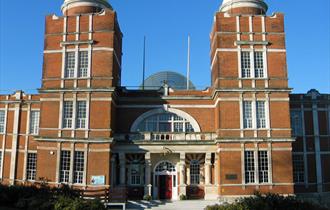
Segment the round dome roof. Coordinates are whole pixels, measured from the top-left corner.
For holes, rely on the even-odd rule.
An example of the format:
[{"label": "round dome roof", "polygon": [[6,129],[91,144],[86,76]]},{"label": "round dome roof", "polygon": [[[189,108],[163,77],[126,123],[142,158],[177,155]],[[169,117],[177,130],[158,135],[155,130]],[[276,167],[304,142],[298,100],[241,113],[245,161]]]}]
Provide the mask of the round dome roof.
[{"label": "round dome roof", "polygon": [[[178,73],[170,71],[161,71],[163,72],[158,72],[148,77],[144,82],[144,89],[149,90],[159,89],[161,87],[166,83],[170,88],[180,90],[185,90],[187,87],[187,78],[184,76]],[[191,90],[195,90],[195,86],[194,85],[190,80],[189,83],[189,89]]]},{"label": "round dome roof", "polygon": [[107,8],[112,10],[112,6],[109,4],[107,0],[64,0],[64,2],[61,9],[64,15],[76,15],[85,13],[89,13],[98,12],[102,10],[103,9]]},{"label": "round dome roof", "polygon": [[[219,10],[221,12],[229,12],[230,14],[231,10],[233,10],[241,8],[249,8],[256,9],[256,11],[260,10],[260,13],[264,14],[267,12],[268,8],[267,4],[263,1],[265,0],[223,0],[223,2]],[[243,11],[242,9],[241,11]],[[245,13],[244,11],[243,13]]]}]

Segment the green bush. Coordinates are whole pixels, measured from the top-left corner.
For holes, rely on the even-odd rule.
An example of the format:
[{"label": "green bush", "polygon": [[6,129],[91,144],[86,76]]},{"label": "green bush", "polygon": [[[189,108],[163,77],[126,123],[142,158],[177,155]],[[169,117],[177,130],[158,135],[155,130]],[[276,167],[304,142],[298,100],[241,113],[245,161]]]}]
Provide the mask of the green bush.
[{"label": "green bush", "polygon": [[148,195],[144,195],[143,198],[143,200],[147,201],[151,201],[152,200],[152,196]]},{"label": "green bush", "polygon": [[34,187],[36,186],[6,186],[0,185],[0,207],[9,207],[18,209],[31,210],[104,210],[105,208],[103,204],[98,200],[90,200],[86,201],[80,198],[80,194],[79,191],[73,189],[68,186],[63,185],[62,187],[58,188],[50,188],[46,186]]},{"label": "green bush", "polygon": [[328,209],[312,203],[306,202],[299,200],[292,196],[286,197],[279,195],[275,194],[271,194],[261,195],[260,193],[256,193],[255,196],[241,199],[235,203],[222,206],[218,205],[212,206],[208,206],[205,210],[328,210]]},{"label": "green bush", "polygon": [[180,195],[180,200],[187,200],[187,196],[183,194]]}]

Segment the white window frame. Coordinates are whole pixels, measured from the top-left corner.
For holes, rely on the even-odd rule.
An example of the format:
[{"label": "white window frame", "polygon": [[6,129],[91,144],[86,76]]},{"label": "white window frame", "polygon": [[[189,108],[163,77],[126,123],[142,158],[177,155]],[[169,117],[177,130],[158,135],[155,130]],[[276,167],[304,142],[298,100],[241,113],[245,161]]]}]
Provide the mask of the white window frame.
[{"label": "white window frame", "polygon": [[76,48],[75,50],[67,50],[63,55],[66,57],[63,59],[65,63],[64,66],[64,79],[82,79],[90,77],[90,69],[91,67],[90,63],[91,61],[90,56],[91,58],[91,53],[89,52],[89,48],[80,49]]},{"label": "white window frame", "polygon": [[243,101],[243,125],[244,129],[252,129],[253,127],[253,105],[252,101]]},{"label": "white window frame", "polygon": [[[143,178],[142,173],[141,164],[134,163],[129,166],[130,174],[130,185],[135,186],[139,186],[143,184],[142,176]],[[135,170],[138,169],[138,172],[137,173],[133,173],[133,170]]]},{"label": "white window frame", "polygon": [[295,183],[300,184],[305,183],[305,172],[304,155],[302,154],[293,154],[293,178]]},{"label": "white window frame", "polygon": [[190,163],[190,184],[193,185],[199,185],[200,183],[200,177],[201,179],[200,172],[200,162],[197,160],[191,160]]},{"label": "white window frame", "polygon": [[63,120],[62,127],[62,128],[66,129],[70,129],[73,128],[73,120],[74,105],[73,101],[63,101],[63,117],[62,122]]},{"label": "white window frame", "polygon": [[260,129],[265,129],[267,127],[266,116],[266,102],[264,101],[257,100],[256,103],[256,114],[257,128]]},{"label": "white window frame", "polygon": [[34,181],[36,180],[37,164],[37,153],[27,153],[27,157],[26,174],[26,179],[29,181]]},{"label": "white window frame", "polygon": [[73,179],[73,184],[83,184],[84,180],[85,162],[85,152],[83,151],[75,151],[74,154]]},{"label": "white window frame", "polygon": [[85,129],[87,125],[87,101],[83,100],[78,100],[76,104],[76,128],[79,129]]},{"label": "white window frame", "polygon": [[256,171],[255,158],[254,151],[249,150],[245,150],[247,151],[244,151],[244,171],[245,183],[248,184],[255,184],[256,182]]},{"label": "white window frame", "polygon": [[6,111],[4,110],[0,110],[0,134],[4,134],[5,132],[5,131],[6,125],[5,127],[6,119]]},{"label": "white window frame", "polygon": [[0,178],[2,178],[2,172],[1,174],[3,167],[2,166],[3,158],[2,160],[3,154],[3,150],[0,150],[0,171],[1,175],[0,173]]},{"label": "white window frame", "polygon": [[265,56],[266,56],[265,52],[264,50],[252,49],[244,49],[238,54],[240,57],[240,61],[239,65],[240,73],[242,79],[264,79],[267,77],[266,66],[267,65]]},{"label": "white window frame", "polygon": [[[241,107],[242,105],[241,113],[242,111],[241,117],[242,122],[241,123],[242,129],[247,130],[265,130],[269,129],[269,112],[267,111],[269,108],[269,104],[266,99],[256,99],[252,100],[248,99],[249,100],[242,100]],[[259,108],[263,108],[262,110]],[[261,106],[259,105],[264,104]]]},{"label": "white window frame", "polygon": [[269,161],[269,151],[265,150],[259,150],[258,153],[258,166],[259,180],[258,178],[259,183],[263,184],[264,183],[268,183],[270,182],[270,178]]},{"label": "white window frame", "polygon": [[60,153],[60,177],[59,182],[62,183],[69,183],[70,179],[70,175],[71,159],[71,151],[67,150],[62,150]]},{"label": "white window frame", "polygon": [[32,110],[30,113],[30,120],[29,127],[30,125],[29,132],[30,134],[34,135],[38,135],[39,131],[40,115],[40,111],[38,111]]}]

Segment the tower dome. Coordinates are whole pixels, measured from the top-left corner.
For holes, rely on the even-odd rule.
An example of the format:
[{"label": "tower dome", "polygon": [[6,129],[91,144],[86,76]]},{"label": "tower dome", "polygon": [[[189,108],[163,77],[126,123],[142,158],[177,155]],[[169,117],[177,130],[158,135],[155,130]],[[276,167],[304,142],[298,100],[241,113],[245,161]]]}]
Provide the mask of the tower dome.
[{"label": "tower dome", "polygon": [[83,14],[94,13],[102,11],[102,10],[107,8],[112,10],[112,8],[110,4],[109,4],[107,0],[64,0],[64,2],[61,9],[63,14],[68,16],[75,15]]},{"label": "tower dome", "polygon": [[265,0],[223,0],[223,2],[220,8],[220,12],[225,12],[231,14],[242,14],[259,15],[264,14],[267,12],[268,8],[267,4],[263,1]]}]

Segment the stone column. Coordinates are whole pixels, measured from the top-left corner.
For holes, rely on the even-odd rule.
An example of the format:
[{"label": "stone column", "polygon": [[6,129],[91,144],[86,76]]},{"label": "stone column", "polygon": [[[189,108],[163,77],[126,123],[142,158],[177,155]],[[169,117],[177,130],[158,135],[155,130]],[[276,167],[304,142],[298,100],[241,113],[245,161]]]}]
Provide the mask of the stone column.
[{"label": "stone column", "polygon": [[205,159],[205,185],[210,185],[211,183],[211,153],[207,153]]},{"label": "stone column", "polygon": [[120,185],[125,186],[126,184],[126,158],[125,153],[119,153],[119,157],[120,173]]},{"label": "stone column", "polygon": [[185,166],[185,152],[181,152],[180,155],[180,172],[179,170],[180,174],[180,185],[179,187],[180,191],[180,195],[186,195],[186,188],[185,179],[186,175]]},{"label": "stone column", "polygon": [[111,187],[113,188],[115,186],[116,180],[116,165],[115,167],[116,161],[116,156],[117,155],[113,154],[111,160]]},{"label": "stone column", "polygon": [[215,157],[214,164],[215,167],[214,168],[215,173],[214,178],[215,176],[214,184],[217,188],[219,185],[219,177],[220,173],[219,162],[219,154],[217,153],[215,153]]},{"label": "stone column", "polygon": [[145,185],[144,194],[150,196],[151,196],[151,190],[152,186],[151,181],[151,157],[150,152],[147,152],[145,155]]},{"label": "stone column", "polygon": [[190,166],[188,166],[186,167],[187,181],[187,182],[188,187],[191,183],[190,174]]}]

